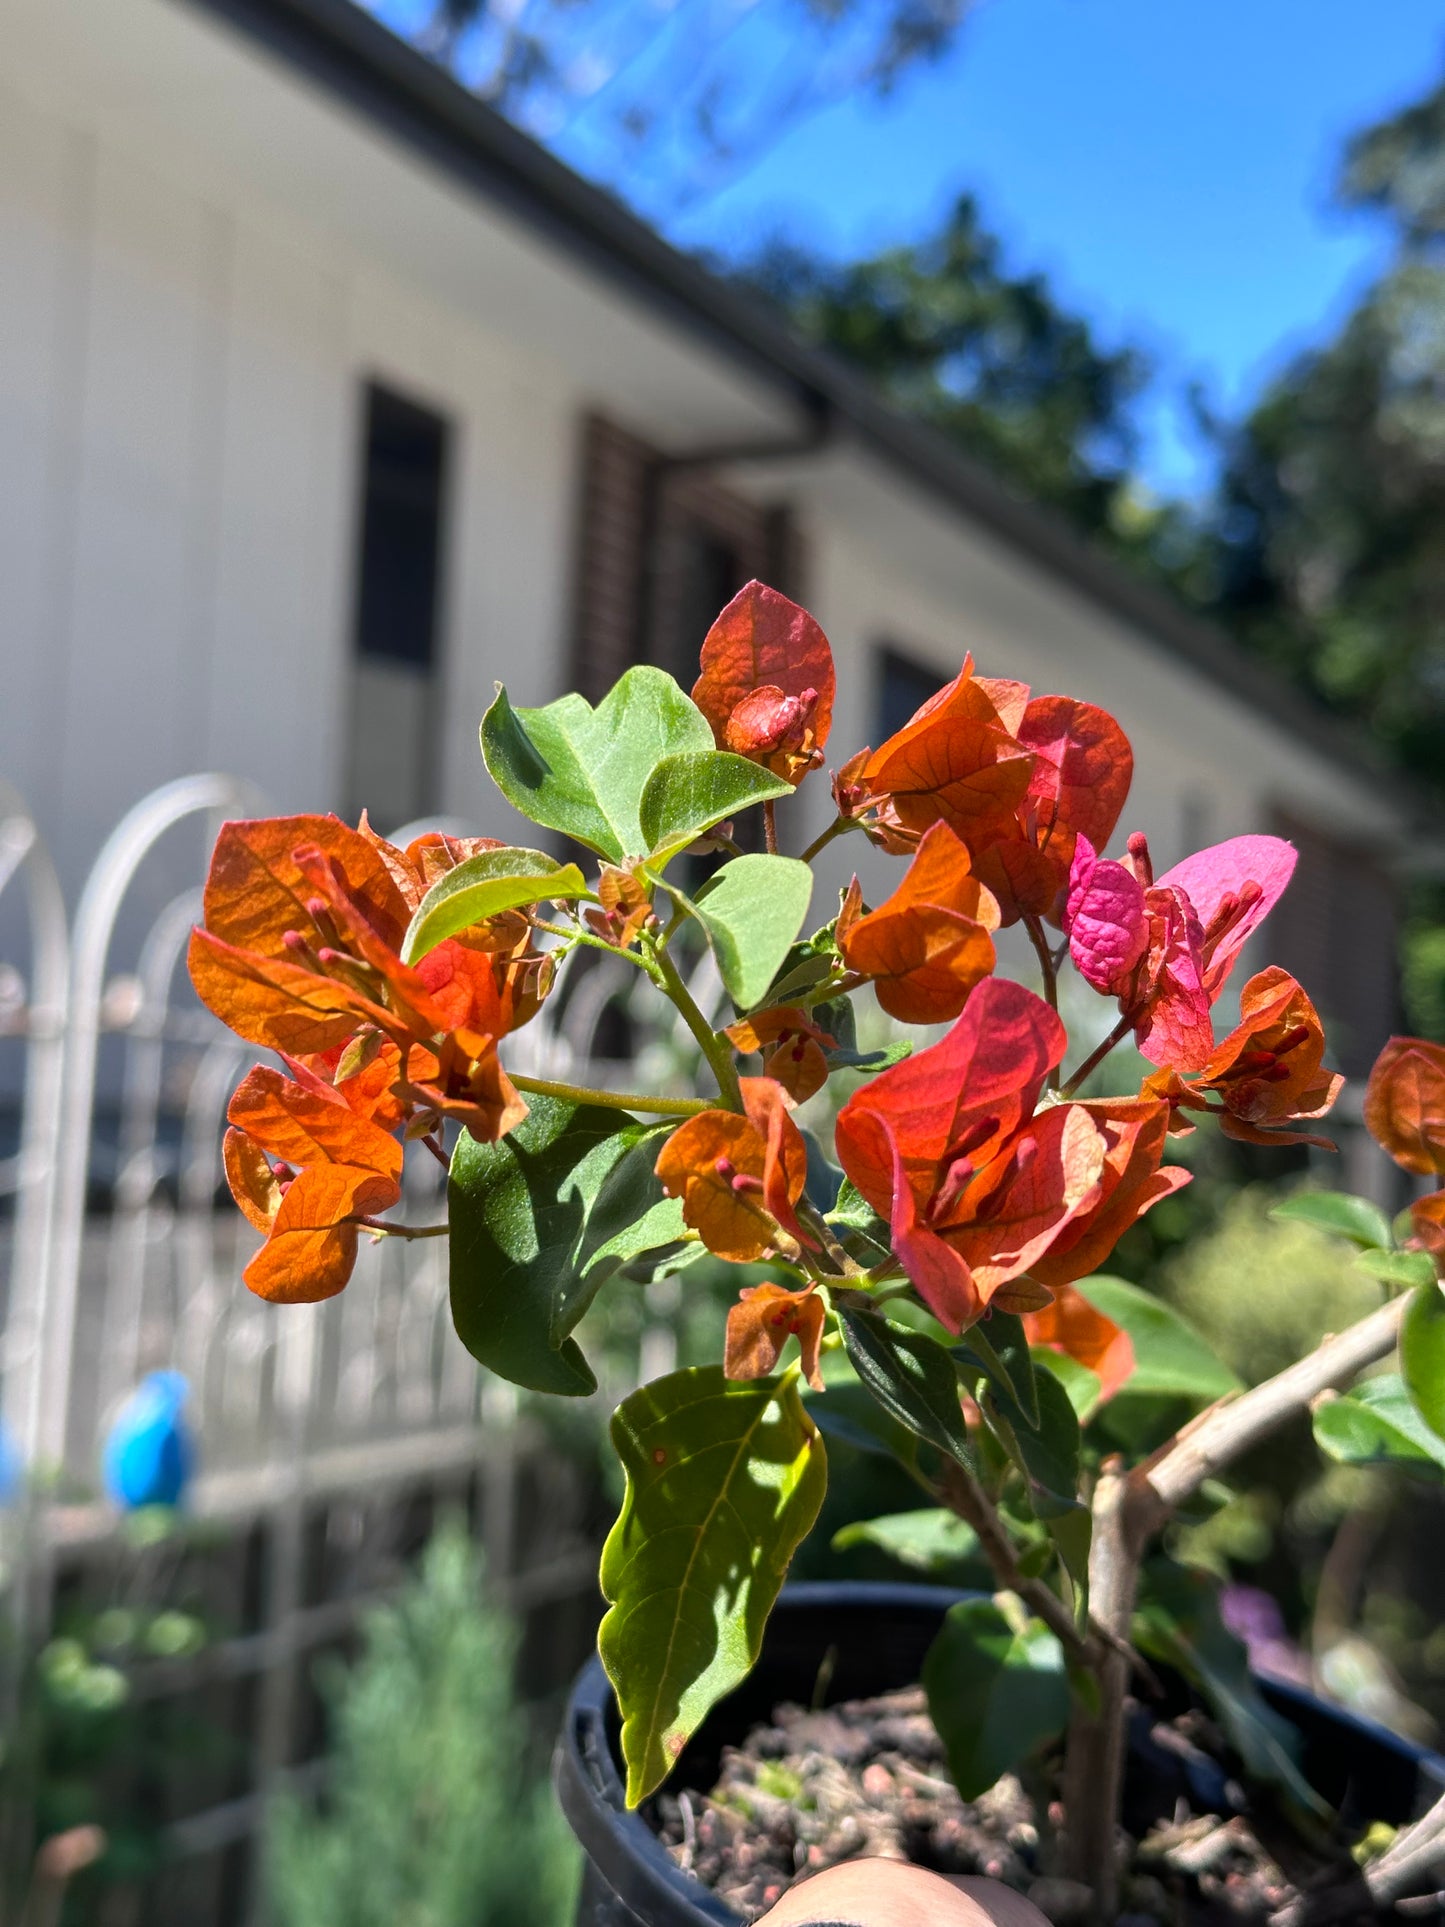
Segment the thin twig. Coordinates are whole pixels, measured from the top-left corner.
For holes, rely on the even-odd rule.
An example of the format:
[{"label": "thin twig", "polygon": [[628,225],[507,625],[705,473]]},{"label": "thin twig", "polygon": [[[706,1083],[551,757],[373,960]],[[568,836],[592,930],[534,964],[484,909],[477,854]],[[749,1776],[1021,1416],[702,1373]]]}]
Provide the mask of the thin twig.
[{"label": "thin twig", "polygon": [[1043,981],[1044,998],[1055,1011],[1058,1007],[1057,988],[1057,975],[1053,954],[1047,945],[1039,918],[1031,913],[1025,913],[1022,920],[1040,965]]},{"label": "thin twig", "polygon": [[1080,1633],[1064,1603],[1042,1579],[1026,1577],[1019,1568],[1008,1533],[982,1486],[966,1468],[952,1460],[945,1462],[939,1481],[939,1495],[947,1506],[975,1532],[984,1555],[1002,1590],[1017,1593],[1077,1660],[1092,1666],[1098,1657],[1093,1644]]},{"label": "thin twig", "polygon": [[1061,1094],[1066,1097],[1072,1096],[1124,1038],[1132,1028],[1132,1020],[1125,1015],[1063,1085]]},{"label": "thin twig", "polygon": [[409,1240],[446,1236],[451,1228],[448,1223],[432,1226],[418,1227],[395,1223],[374,1216],[363,1214],[354,1214],[345,1221],[377,1233]]},{"label": "thin twig", "polygon": [[443,1169],[449,1172],[450,1162],[444,1149],[434,1134],[429,1133],[418,1139],[441,1165]]},{"label": "thin twig", "polygon": [[509,1073],[510,1080],[519,1091],[554,1097],[567,1101],[669,1116],[689,1117],[716,1107],[701,1099],[665,1098],[643,1093],[618,1092],[527,1076],[519,1073]]},{"label": "thin twig", "polygon": [[801,854],[801,861],[811,862],[832,840],[856,827],[854,820],[840,816],[809,844]]},{"label": "thin twig", "polygon": [[779,850],[774,799],[770,797],[763,802],[763,818],[766,850],[768,854],[777,855]]}]

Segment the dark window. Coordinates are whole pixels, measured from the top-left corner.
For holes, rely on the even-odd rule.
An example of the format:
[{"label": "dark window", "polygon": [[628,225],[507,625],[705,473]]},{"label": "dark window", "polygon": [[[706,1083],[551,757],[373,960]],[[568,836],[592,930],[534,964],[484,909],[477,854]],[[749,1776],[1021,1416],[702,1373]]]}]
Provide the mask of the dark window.
[{"label": "dark window", "polygon": [[366,387],[354,625],[351,709],[345,806],[353,817],[365,808],[378,827],[390,831],[435,808],[433,736],[449,428],[442,417],[375,384]]},{"label": "dark window", "polygon": [[373,384],[367,389],[362,516],[355,643],[358,655],[430,667],[435,651],[447,424],[440,416]]},{"label": "dark window", "polygon": [[667,658],[662,665],[688,690],[698,677],[701,645],[716,617],[749,578],[750,570],[737,544],[697,521],[688,521],[679,535],[678,587],[664,644]]},{"label": "dark window", "polygon": [[878,653],[875,742],[881,743],[907,724],[919,707],[942,688],[948,679],[933,669],[906,656],[891,647],[884,647]]}]

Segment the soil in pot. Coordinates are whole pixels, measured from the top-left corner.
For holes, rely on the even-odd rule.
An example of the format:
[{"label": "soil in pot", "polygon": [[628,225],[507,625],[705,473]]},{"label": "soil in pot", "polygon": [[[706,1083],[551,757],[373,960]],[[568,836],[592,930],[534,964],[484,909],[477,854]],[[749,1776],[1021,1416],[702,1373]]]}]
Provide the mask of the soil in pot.
[{"label": "soil in pot", "polygon": [[[764,1911],[793,1882],[858,1854],[909,1859],[944,1874],[989,1874],[1028,1895],[1060,1927],[1088,1914],[1089,1892],[1061,1875],[1062,1811],[1046,1792],[1053,1774],[1028,1787],[1010,1773],[976,1802],[959,1798],[919,1687],[816,1709],[785,1704],[722,1753],[720,1775],[710,1791],[664,1790],[646,1812],[677,1864],[747,1919]],[[1205,1714],[1191,1706],[1163,1718],[1135,1709],[1125,1816],[1129,1845],[1119,1918],[1135,1927],[1266,1921],[1337,1863],[1303,1846],[1285,1820],[1257,1811],[1224,1765],[1224,1739]]]}]

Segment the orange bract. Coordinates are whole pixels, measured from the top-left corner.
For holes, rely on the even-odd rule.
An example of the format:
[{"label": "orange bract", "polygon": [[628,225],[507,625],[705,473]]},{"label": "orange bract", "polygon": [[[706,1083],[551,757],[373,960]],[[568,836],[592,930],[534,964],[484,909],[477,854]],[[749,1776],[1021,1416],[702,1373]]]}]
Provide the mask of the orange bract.
[{"label": "orange bract", "polygon": [[1218,1047],[1197,1078],[1187,1085],[1166,1071],[1147,1079],[1146,1090],[1158,1088],[1176,1103],[1199,1109],[1210,1108],[1197,1093],[1215,1093],[1221,1102],[1220,1124],[1225,1135],[1253,1143],[1307,1143],[1333,1150],[1330,1139],[1280,1128],[1294,1121],[1319,1117],[1330,1111],[1345,1079],[1322,1068],[1325,1045],[1323,1030],[1311,1000],[1288,971],[1272,966],[1249,980],[1241,995],[1241,1023]]},{"label": "orange bract", "polygon": [[291,1079],[266,1066],[254,1067],[231,1098],[224,1152],[226,1174],[238,1205],[253,1224],[267,1234],[266,1243],[242,1275],[256,1294],[281,1302],[312,1302],[334,1295],[348,1280],[357,1250],[356,1216],[385,1212],[399,1201],[402,1150],[397,1141],[368,1118],[352,1111],[341,1096],[303,1065]]},{"label": "orange bract", "polygon": [[1028,1343],[1044,1346],[1068,1356],[1097,1373],[1100,1379],[1100,1398],[1105,1401],[1121,1388],[1135,1368],[1135,1354],[1130,1336],[1099,1311],[1072,1286],[1064,1286],[1047,1308],[1027,1315],[1024,1322]]},{"label": "orange bract", "polygon": [[776,591],[754,580],[739,591],[710,628],[701,652],[701,673],[691,696],[711,724],[718,747],[749,757],[795,785],[821,760],[831,727],[835,677],[831,651],[822,629],[806,611]]},{"label": "orange bract", "polygon": [[824,1389],[818,1358],[826,1317],[823,1301],[811,1287],[797,1292],[770,1282],[742,1289],[738,1303],[729,1310],[726,1323],[725,1373],[730,1379],[745,1380],[765,1376],[775,1369],[789,1336],[798,1336],[804,1375],[815,1391]]},{"label": "orange bract", "polygon": [[1090,1206],[1078,1214],[1031,1269],[1031,1275],[1045,1287],[1060,1289],[1100,1268],[1128,1228],[1157,1202],[1190,1181],[1190,1173],[1181,1167],[1161,1166],[1170,1118],[1169,1105],[1150,1097],[1087,1100],[1075,1107],[1086,1112],[1103,1136],[1105,1148],[1097,1196]]},{"label": "orange bract", "polygon": [[968,849],[946,824],[938,823],[924,833],[910,867],[896,891],[876,910],[862,914],[859,884],[855,877],[837,923],[837,941],[847,967],[873,980],[879,1003],[888,1014],[906,1023],[935,1023],[957,1018],[973,988],[994,969],[995,953],[991,932],[999,926],[998,903],[971,873]]},{"label": "orange bract", "polygon": [[762,1052],[765,1075],[780,1083],[794,1103],[803,1103],[823,1086],[830,1072],[825,1052],[837,1048],[835,1038],[815,1024],[805,1011],[792,1006],[775,1006],[727,1026],[724,1033],[741,1053]]},{"label": "orange bract", "polygon": [[813,1242],[798,1223],[794,1208],[804,1191],[807,1169],[806,1144],[787,1112],[787,1100],[780,1086],[770,1078],[740,1079],[746,1115],[712,1109],[687,1120],[664,1145],[655,1169],[668,1195],[682,1198],[684,1219],[716,1255],[735,1262],[749,1262],[774,1252],[791,1257]]},{"label": "orange bract", "polygon": [[1370,1132],[1397,1163],[1416,1175],[1445,1174],[1445,1047],[1418,1038],[1401,1036],[1389,1039],[1371,1071],[1364,1102],[1364,1120]]}]

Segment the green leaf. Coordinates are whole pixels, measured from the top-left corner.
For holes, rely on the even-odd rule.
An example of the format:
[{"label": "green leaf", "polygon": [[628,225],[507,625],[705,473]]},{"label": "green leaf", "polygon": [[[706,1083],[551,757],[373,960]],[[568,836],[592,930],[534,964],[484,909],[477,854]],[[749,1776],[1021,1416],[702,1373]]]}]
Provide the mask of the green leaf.
[{"label": "green leaf", "polygon": [[750,853],[727,862],[704,883],[687,905],[706,931],[728,993],[740,1007],[751,1008],[766,991],[806,917],[813,881],[811,868],[796,858]]},{"label": "green leaf", "polygon": [[885,1411],[910,1432],[971,1470],[975,1459],[964,1424],[957,1377],[949,1352],[934,1340],[887,1321],[877,1312],[847,1309],[839,1313],[847,1356],[863,1386]]},{"label": "green leaf", "polygon": [[1021,1319],[1015,1315],[994,1311],[988,1316],[986,1333],[978,1323],[966,1330],[952,1354],[976,1367],[990,1382],[1012,1421],[1034,1429],[1041,1423],[1033,1363]]},{"label": "green leaf", "polygon": [[1217,1582],[1212,1576],[1162,1557],[1146,1565],[1133,1627],[1135,1643],[1145,1655],[1173,1666],[1203,1693],[1248,1773],[1256,1780],[1281,1786],[1297,1804],[1317,1818],[1330,1818],[1330,1810],[1304,1778],[1298,1766],[1299,1736],[1294,1726],[1266,1704],[1250,1672],[1245,1645],[1224,1625],[1219,1611]]},{"label": "green leaf", "polygon": [[1075,1288],[1098,1310],[1128,1333],[1134,1345],[1135,1369],[1119,1396],[1173,1394],[1207,1403],[1241,1388],[1241,1381],[1211,1350],[1205,1340],[1174,1310],[1147,1291],[1118,1277],[1099,1275],[1080,1280]]},{"label": "green leaf", "polygon": [[509,847],[479,853],[448,871],[426,894],[410,921],[400,953],[405,964],[414,964],[447,939],[501,912],[549,898],[557,901],[590,896],[581,872],[574,864],[563,865],[543,853],[523,848]]},{"label": "green leaf", "polygon": [[1348,1194],[1307,1190],[1274,1207],[1270,1215],[1276,1219],[1303,1222],[1323,1231],[1346,1238],[1364,1247],[1387,1248],[1391,1242],[1389,1222],[1383,1211],[1370,1200]]},{"label": "green leaf", "polygon": [[1427,1479],[1437,1479],[1445,1469],[1445,1443],[1421,1417],[1400,1375],[1392,1373],[1369,1379],[1344,1395],[1321,1402],[1313,1413],[1314,1438],[1322,1451],[1337,1461],[1352,1464],[1390,1464]]},{"label": "green leaf", "polygon": [[[834,955],[817,953],[805,943],[791,946],[778,973],[759,999],[756,1008],[786,1004],[830,975],[835,963]],[[821,1028],[831,1031],[831,1027],[820,1015],[817,1019]]]},{"label": "green leaf", "polygon": [[836,1532],[831,1542],[833,1551],[845,1551],[864,1545],[874,1547],[908,1568],[933,1576],[948,1575],[978,1554],[978,1538],[971,1528],[950,1511],[942,1508],[923,1508],[850,1524]]},{"label": "green leaf", "polygon": [[[590,1221],[614,1169],[641,1145],[652,1159],[661,1131],[611,1109],[534,1096],[528,1117],[498,1143],[479,1143],[464,1131],[453,1155],[449,1185],[451,1309],[458,1336],[477,1360],[513,1382],[537,1391],[582,1397],[595,1389],[596,1380],[571,1334],[602,1283],[623,1259],[604,1263],[605,1245],[623,1230],[616,1207],[606,1210],[589,1247]],[[659,1243],[677,1235],[669,1229]],[[636,1159],[625,1165],[635,1175]]]},{"label": "green leaf", "polygon": [[671,676],[649,665],[630,668],[595,709],[579,695],[569,694],[542,708],[515,710],[502,687],[481,723],[481,749],[487,769],[507,799],[532,821],[570,836],[615,862],[646,854],[650,846],[640,824],[641,796],[662,759],[687,751],[713,751],[712,727]]},{"label": "green leaf", "polygon": [[1403,1381],[1418,1413],[1436,1436],[1445,1442],[1445,1295],[1434,1279],[1415,1288],[1405,1312],[1398,1345]]},{"label": "green leaf", "polygon": [[1038,1620],[1008,1616],[993,1600],[973,1598],[951,1608],[923,1663],[922,1680],[932,1718],[945,1747],[951,1776],[964,1800],[976,1799],[1041,1747],[1062,1734],[1070,1715],[1070,1694],[1060,1641]]},{"label": "green leaf", "polygon": [[[1041,1372],[1035,1382],[1040,1417],[1036,1428],[1011,1419],[1006,1432],[995,1427],[1006,1450],[1024,1476],[1030,1508],[1049,1536],[1082,1601],[1087,1582],[1092,1523],[1090,1511],[1079,1499],[1081,1437],[1079,1422],[1066,1389],[1058,1378]],[[994,1382],[990,1381],[980,1404],[987,1418],[993,1419],[1000,1402]]]},{"label": "green leaf", "polygon": [[745,1678],[757,1659],[766,1622],[795,1549],[814,1523],[826,1489],[826,1454],[792,1378],[735,1383],[714,1366],[675,1372],[634,1393],[616,1410],[610,1431],[628,1480],[622,1511],[604,1544],[600,1586],[610,1606],[599,1631],[599,1653],[621,1708],[628,1807],[634,1807],[664,1781],[682,1748],[713,1704]]},{"label": "green leaf", "polygon": [[[675,1125],[649,1126],[641,1136],[635,1136],[607,1173],[588,1214],[586,1225],[573,1260],[577,1269],[585,1274],[592,1293],[613,1272],[644,1255],[678,1243],[686,1235],[681,1199],[667,1197],[654,1170],[658,1153]],[[602,1266],[607,1267],[600,1278],[593,1275]]]},{"label": "green leaf", "polygon": [[1411,1288],[1436,1284],[1435,1268],[1431,1257],[1423,1251],[1394,1250],[1388,1251],[1366,1250],[1356,1255],[1354,1262],[1356,1268],[1394,1287]]},{"label": "green leaf", "polygon": [[641,831],[652,863],[659,868],[704,832],[745,807],[791,794],[792,785],[746,758],[709,747],[665,757],[653,770],[642,791],[639,810]]},{"label": "green leaf", "polygon": [[884,1410],[856,1379],[848,1378],[838,1382],[830,1377],[825,1393],[806,1393],[804,1401],[817,1426],[828,1437],[869,1455],[890,1458],[912,1474],[917,1475],[918,1441],[913,1433]]},{"label": "green leaf", "polygon": [[[866,1073],[876,1073],[912,1055],[914,1044],[910,1039],[898,1040],[870,1051],[858,1049],[854,1008],[850,998],[844,995],[815,1005],[812,1014],[817,1025],[835,1039],[835,1047],[825,1052],[830,1069],[851,1069]],[[819,959],[830,964],[832,959]]]}]

